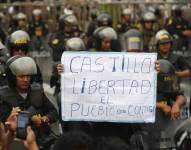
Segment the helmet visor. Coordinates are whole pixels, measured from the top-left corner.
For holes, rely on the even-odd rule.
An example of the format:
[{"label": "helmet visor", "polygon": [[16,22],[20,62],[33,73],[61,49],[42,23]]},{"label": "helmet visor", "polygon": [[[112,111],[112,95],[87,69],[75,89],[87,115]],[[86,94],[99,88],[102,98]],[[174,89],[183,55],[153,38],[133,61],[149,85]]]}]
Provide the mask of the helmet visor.
[{"label": "helmet visor", "polygon": [[126,42],[126,47],[127,51],[140,51],[142,46],[140,38],[136,37],[130,37],[132,38],[128,38]]}]

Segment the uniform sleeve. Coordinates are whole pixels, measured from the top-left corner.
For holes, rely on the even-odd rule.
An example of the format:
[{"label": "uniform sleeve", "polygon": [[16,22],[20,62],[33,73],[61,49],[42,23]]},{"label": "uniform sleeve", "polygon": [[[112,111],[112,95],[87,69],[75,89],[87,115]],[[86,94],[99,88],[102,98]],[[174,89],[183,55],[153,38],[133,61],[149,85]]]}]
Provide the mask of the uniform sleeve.
[{"label": "uniform sleeve", "polygon": [[6,122],[7,119],[9,115],[11,110],[10,109],[9,105],[8,104],[4,102],[0,102],[0,122]]},{"label": "uniform sleeve", "polygon": [[52,103],[50,101],[44,93],[43,100],[43,109],[44,115],[48,116],[48,117],[50,121],[50,123],[53,123],[57,121],[58,119],[58,114],[56,109]]},{"label": "uniform sleeve", "polygon": [[185,70],[189,69],[190,71],[191,67],[189,65],[181,55],[178,59],[178,65],[179,69],[183,71],[184,70]]}]

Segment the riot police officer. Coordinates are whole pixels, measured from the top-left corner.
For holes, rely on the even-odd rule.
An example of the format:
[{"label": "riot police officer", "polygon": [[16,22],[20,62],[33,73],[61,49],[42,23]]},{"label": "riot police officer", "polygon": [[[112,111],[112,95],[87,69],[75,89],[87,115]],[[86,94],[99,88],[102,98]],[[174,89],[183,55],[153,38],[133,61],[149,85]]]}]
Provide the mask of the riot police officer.
[{"label": "riot police officer", "polygon": [[97,11],[92,11],[91,14],[91,20],[89,24],[88,25],[86,35],[88,37],[87,44],[88,49],[92,48],[93,44],[92,45],[93,41],[93,32],[96,30],[97,26]]},{"label": "riot police officer", "polygon": [[[29,50],[30,46],[30,38],[27,32],[20,30],[16,30],[18,31],[13,32],[8,38],[7,46],[11,56],[20,55],[20,56],[24,56],[28,55]],[[41,73],[39,68],[37,65],[38,72],[37,70],[37,75],[34,75],[32,81],[33,82],[37,82],[41,84],[43,83],[41,82],[43,82]]]},{"label": "riot police officer", "polygon": [[186,104],[186,98],[180,90],[180,89],[177,77],[175,73],[175,69],[173,65],[168,61],[164,59],[159,60],[161,68],[159,75],[158,73],[157,86],[157,93],[156,112],[155,123],[151,124],[142,124],[141,129],[143,130],[138,132],[132,136],[131,141],[132,145],[132,149],[136,147],[136,146],[149,150],[170,149],[175,148],[175,145],[172,138],[177,124],[183,120],[179,119],[181,112],[182,107]]},{"label": "riot police officer", "polygon": [[55,93],[56,94],[58,93],[60,85],[59,85],[57,72],[56,67],[59,63],[60,64],[62,54],[66,49],[66,41],[71,38],[74,37],[73,32],[73,26],[76,25],[77,25],[77,18],[72,14],[62,15],[59,18],[59,30],[54,33],[50,36],[49,43],[49,45],[52,49],[53,50],[52,55],[54,63],[53,65],[53,69],[50,81],[50,85],[51,87],[56,86]]},{"label": "riot police officer", "polygon": [[173,40],[170,34],[165,30],[162,30],[158,31],[155,38],[156,38],[156,48],[158,52],[158,59],[165,59],[171,62],[174,66],[176,70],[176,75],[179,77],[185,77],[190,75],[190,68],[188,64],[183,57],[176,54],[172,53],[172,48]]},{"label": "riot police officer", "polygon": [[128,30],[132,28],[133,28],[132,22],[132,18],[131,17],[133,12],[132,11],[130,8],[127,8],[123,9],[121,16],[122,21],[117,26],[117,32],[118,34],[123,33],[124,33]]},{"label": "riot police officer", "polygon": [[0,86],[7,85],[7,81],[5,75],[6,77],[5,70],[5,64],[9,57],[9,53],[7,49],[3,44],[4,43],[0,42]]},{"label": "riot police officer", "polygon": [[[56,64],[55,64],[51,80],[50,82],[51,86],[56,86],[55,93],[54,92],[55,96],[58,96],[58,93],[60,93],[60,76],[63,71],[63,67],[61,63],[61,61],[60,61]],[[70,39],[66,42],[66,46],[65,46],[67,51],[85,51],[86,49],[85,45],[82,39],[78,38],[79,37],[75,37]],[[61,111],[61,101],[59,98],[58,103],[58,105],[60,108]]]},{"label": "riot police officer", "polygon": [[120,51],[119,43],[118,42],[117,38],[117,34],[115,30],[111,27],[101,27],[97,28],[94,32],[94,36],[95,46],[94,44],[96,51]]},{"label": "riot police officer", "polygon": [[12,56],[7,62],[7,67],[6,71],[8,83],[9,86],[4,87],[0,91],[0,121],[5,122],[13,107],[20,107],[20,109],[24,111],[24,110],[29,112],[30,114],[30,118],[33,124],[34,129],[36,134],[39,138],[37,139],[40,146],[39,147],[43,146],[44,149],[48,149],[50,133],[51,133],[47,126],[43,126],[46,124],[52,123],[56,121],[58,117],[56,109],[46,96],[41,85],[36,83],[30,84],[31,76],[32,75],[37,73],[37,69],[36,64],[32,58],[25,56]]},{"label": "riot police officer", "polygon": [[101,13],[97,18],[97,23],[98,27],[103,27],[101,26],[108,27],[112,27],[113,20],[111,15],[105,12]]},{"label": "riot police officer", "polygon": [[188,50],[188,37],[190,37],[191,35],[191,27],[188,21],[182,16],[182,12],[181,7],[176,5],[176,6],[173,7],[173,11],[172,16],[167,19],[165,29],[172,35],[175,40],[175,43],[174,50],[179,50],[184,52],[184,51]]},{"label": "riot police officer", "polygon": [[[50,81],[50,86],[52,87],[56,86],[54,94],[56,97],[60,91],[60,74],[62,73],[63,69],[62,65],[61,64],[61,59],[54,64],[53,69],[52,75]],[[72,38],[68,40],[67,41],[65,46],[65,50],[70,51],[85,51],[86,49],[85,45],[83,41],[83,40],[78,37],[73,37],[75,38]],[[60,105],[60,102],[59,103]]]},{"label": "riot police officer", "polygon": [[35,35],[35,28],[37,27],[41,27],[42,29],[42,31],[45,37],[48,33],[48,28],[47,24],[43,21],[42,14],[42,10],[40,9],[34,9],[32,13],[32,21],[29,25],[29,33],[31,36],[31,37]]},{"label": "riot police officer", "polygon": [[123,50],[125,49],[124,42],[125,44],[124,40],[125,40],[124,38],[125,34],[124,36],[125,32],[126,32],[130,29],[135,28],[134,24],[133,26],[132,17],[132,13],[133,13],[131,9],[130,8],[126,8],[124,9],[123,9],[121,17],[122,20],[121,23],[120,22],[117,26],[117,29],[116,30],[118,34],[118,38],[120,43],[121,49]]},{"label": "riot police officer", "polygon": [[63,51],[65,51],[65,43],[67,40],[68,39],[74,37],[73,32],[73,26],[76,25],[77,25],[77,19],[74,15],[70,14],[72,15],[61,15],[59,18],[59,30],[54,33],[50,36],[49,42],[49,46],[51,47],[53,51],[52,56],[53,54],[53,62],[60,61]]},{"label": "riot police officer", "polygon": [[97,11],[92,11],[91,14],[91,21],[88,26],[87,31],[87,36],[89,37],[93,36],[93,33],[97,27]]},{"label": "riot police officer", "polygon": [[141,23],[140,30],[143,36],[144,45],[143,50],[146,52],[150,52],[154,51],[154,45],[155,47],[154,39],[156,32],[154,28],[154,24],[156,20],[156,18],[153,12],[146,12],[146,14],[145,12],[141,21]]},{"label": "riot police officer", "polygon": [[19,12],[16,16],[16,28],[11,30],[11,32],[13,32],[17,30],[22,30],[28,32],[28,29],[27,18],[26,14],[22,12]]}]

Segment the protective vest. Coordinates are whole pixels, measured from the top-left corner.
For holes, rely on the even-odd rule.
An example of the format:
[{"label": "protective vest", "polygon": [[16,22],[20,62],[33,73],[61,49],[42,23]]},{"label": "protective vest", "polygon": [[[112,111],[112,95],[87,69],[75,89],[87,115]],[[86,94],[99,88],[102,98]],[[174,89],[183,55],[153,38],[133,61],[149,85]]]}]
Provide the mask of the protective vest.
[{"label": "protective vest", "polygon": [[[20,110],[25,110],[29,111],[31,116],[35,114],[42,114],[41,110],[39,109],[43,107],[43,96],[44,96],[42,88],[40,85],[35,83],[36,84],[32,84],[28,93],[28,95],[25,101],[21,95],[20,96],[16,89],[12,89],[7,86],[1,88],[0,91],[0,99],[1,103],[2,103],[6,104],[9,108],[9,110],[7,111],[11,111],[12,107],[19,107],[22,109]],[[11,112],[7,112],[5,112],[8,114]],[[9,116],[4,116],[7,117]]]}]

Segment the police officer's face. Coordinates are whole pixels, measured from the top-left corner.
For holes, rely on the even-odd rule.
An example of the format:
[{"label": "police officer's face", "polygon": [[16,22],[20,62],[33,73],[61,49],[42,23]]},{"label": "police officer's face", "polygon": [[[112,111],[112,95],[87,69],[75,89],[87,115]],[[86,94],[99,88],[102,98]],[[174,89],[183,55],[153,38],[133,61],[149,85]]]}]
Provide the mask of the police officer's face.
[{"label": "police officer's face", "polygon": [[145,29],[150,30],[152,30],[153,26],[153,22],[151,21],[146,21],[144,25],[145,25]]},{"label": "police officer's face", "polygon": [[104,38],[101,43],[101,46],[102,50],[110,50],[111,48],[111,40],[110,40],[106,38]]},{"label": "police officer's face", "polygon": [[18,21],[18,26],[21,27],[25,26],[26,24],[25,19],[21,19],[19,20]]},{"label": "police officer's face", "polygon": [[125,22],[129,22],[131,20],[131,16],[129,15],[125,15],[124,18]]},{"label": "police officer's face", "polygon": [[31,78],[31,76],[29,75],[17,75],[16,78],[16,87],[19,92],[27,92],[28,89],[30,84]]},{"label": "police officer's face", "polygon": [[25,56],[26,54],[26,52],[24,50],[20,49],[14,49],[12,55],[14,56],[18,55],[21,56]]},{"label": "police officer's face", "polygon": [[159,44],[159,48],[160,52],[165,54],[170,52],[171,47],[171,43],[169,42],[167,43],[165,43]]},{"label": "police officer's face", "polygon": [[67,23],[64,27],[64,32],[70,33],[71,31],[72,33],[72,25],[67,25]]},{"label": "police officer's face", "polygon": [[34,20],[37,21],[41,20],[41,16],[36,15],[35,17],[34,15]]}]

